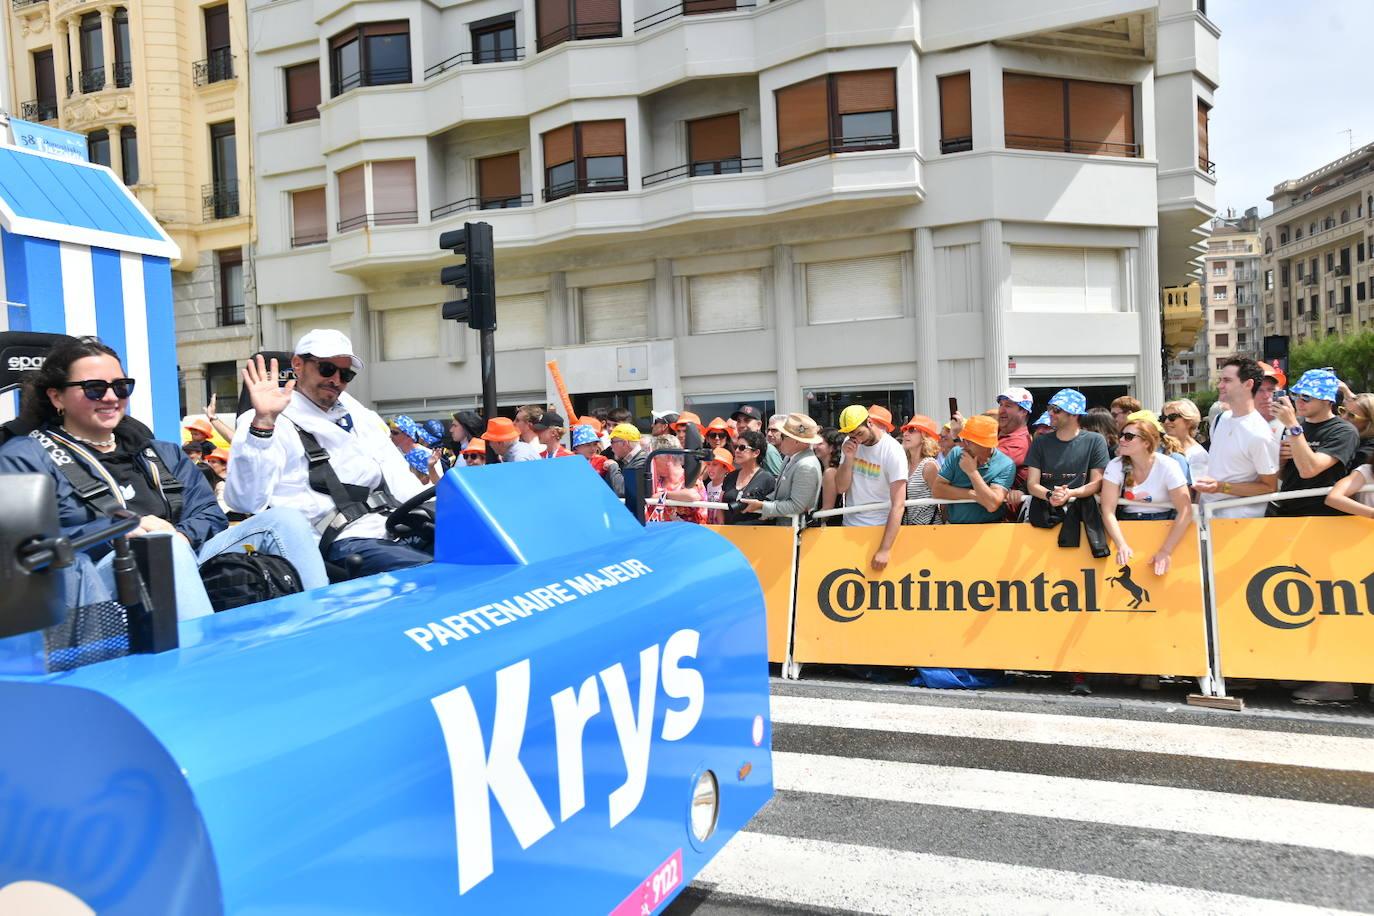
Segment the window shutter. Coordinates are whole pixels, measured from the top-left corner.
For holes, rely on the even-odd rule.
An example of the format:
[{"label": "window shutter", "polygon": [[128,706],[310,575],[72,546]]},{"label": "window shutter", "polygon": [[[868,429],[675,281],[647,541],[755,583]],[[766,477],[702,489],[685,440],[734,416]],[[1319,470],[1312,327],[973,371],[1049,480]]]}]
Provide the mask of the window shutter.
[{"label": "window shutter", "polygon": [[482,200],[502,199],[519,197],[521,193],[520,159],[518,151],[506,154],[477,160],[479,195]]},{"label": "window shutter", "polygon": [[1199,99],[1197,113],[1198,147],[1200,164],[1210,160],[1208,139],[1210,106]]},{"label": "window shutter", "polygon": [[365,190],[364,165],[360,165],[338,173],[338,215],[340,224],[346,226],[351,222],[364,218],[367,212]]},{"label": "window shutter", "polygon": [[619,36],[621,28],[621,13],[620,0],[575,0],[577,31],[577,38],[587,38]]},{"label": "window shutter", "polygon": [[415,164],[413,159],[406,159],[371,163],[374,225],[390,225],[416,222],[417,216]]},{"label": "window shutter", "polygon": [[762,274],[758,269],[738,272],[692,276],[688,280],[689,333],[693,334],[760,329],[764,327]]},{"label": "window shutter", "polygon": [[567,40],[570,21],[569,16],[570,0],[537,0],[537,23],[541,50],[550,44]]},{"label": "window shutter", "polygon": [[344,314],[316,316],[294,319],[289,322],[289,342],[292,348],[299,339],[308,332],[315,329],[333,329],[351,337],[352,332],[351,316]]},{"label": "window shutter", "polygon": [[816,324],[858,320],[900,317],[903,311],[901,257],[897,255],[879,257],[807,264],[806,269],[806,287],[809,323]]},{"label": "window shutter", "polygon": [[1099,155],[1134,157],[1134,88],[1128,85],[1083,81],[1069,81],[1069,120],[1073,143],[1072,152]]},{"label": "window shutter", "polygon": [[822,76],[808,81],[776,90],[777,123],[779,162],[785,164],[828,154],[829,126],[827,84],[827,77]]},{"label": "window shutter", "polygon": [[1064,151],[1064,121],[1063,80],[1009,73],[1004,73],[1004,120],[1007,148],[1037,150]]},{"label": "window shutter", "polygon": [[361,29],[363,35],[369,37],[376,36],[409,35],[409,20],[398,20],[396,21],[364,24]]},{"label": "window shutter", "polygon": [[546,296],[543,292],[523,295],[498,297],[496,310],[498,317],[495,340],[497,352],[523,349],[542,349],[546,342]]},{"label": "window shutter", "polygon": [[1012,310],[1026,312],[1107,312],[1120,310],[1122,299],[1121,275],[1118,251],[1108,249],[1072,249],[1014,246],[1012,250]]},{"label": "window shutter", "polygon": [[719,11],[734,11],[737,7],[737,0],[684,0],[684,14],[689,15]]},{"label": "window shutter", "polygon": [[310,244],[326,240],[327,235],[325,190],[321,188],[306,190],[292,193],[292,245]]},{"label": "window shutter", "polygon": [[573,138],[574,126],[570,124],[542,134],[544,153],[544,167],[546,168],[573,161],[574,157],[574,147]]},{"label": "window shutter", "polygon": [[318,107],[321,101],[319,61],[313,61],[308,63],[286,68],[287,113],[285,118],[289,124],[318,118]]},{"label": "window shutter", "polygon": [[581,156],[586,157],[615,156],[625,156],[625,122],[622,120],[585,121],[578,125],[580,136]]},{"label": "window shutter", "polygon": [[971,89],[969,72],[939,77],[941,131],[941,139],[946,142],[958,139],[971,139]]},{"label": "window shutter", "polygon": [[649,288],[648,283],[630,283],[605,286],[583,288],[580,292],[581,318],[584,343],[646,338],[648,334]]},{"label": "window shutter", "polygon": [[881,69],[840,73],[835,75],[837,113],[844,114],[894,110],[896,105],[895,69]]},{"label": "window shutter", "polygon": [[1105,312],[1120,311],[1122,302],[1122,282],[1120,257],[1117,251],[1109,249],[1085,249],[1084,254],[1085,276],[1084,310],[1088,312]]},{"label": "window shutter", "polygon": [[381,310],[382,361],[426,358],[438,356],[440,335],[439,331],[440,315],[433,305],[415,308]]},{"label": "window shutter", "polygon": [[693,162],[711,162],[740,158],[741,152],[739,113],[730,114],[700,119],[688,122],[689,159]]}]

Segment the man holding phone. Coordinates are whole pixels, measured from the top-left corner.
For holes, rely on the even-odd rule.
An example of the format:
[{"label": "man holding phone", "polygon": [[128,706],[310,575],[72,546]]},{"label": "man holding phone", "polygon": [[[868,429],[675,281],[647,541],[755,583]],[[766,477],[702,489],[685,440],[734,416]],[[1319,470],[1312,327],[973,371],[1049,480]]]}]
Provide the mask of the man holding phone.
[{"label": "man holding phone", "polygon": [[[1333,413],[1338,395],[1339,381],[1331,369],[1313,369],[1306,371],[1291,391],[1293,398],[1284,397],[1273,402],[1276,417],[1283,425],[1286,432],[1280,449],[1279,492],[1332,486],[1343,477],[1359,446],[1359,434],[1353,424]],[[1342,511],[1327,506],[1323,496],[1271,502],[1265,514],[1272,517],[1328,515],[1342,515]]]},{"label": "man holding phone", "polygon": [[839,431],[848,437],[843,445],[841,463],[836,474],[836,490],[843,495],[847,506],[883,504],[877,508],[843,516],[845,526],[885,526],[881,542],[870,563],[871,568],[879,572],[885,569],[905,512],[906,490],[909,472],[905,451],[877,420],[870,417],[868,409],[860,405],[851,405],[842,411],[839,420]]}]

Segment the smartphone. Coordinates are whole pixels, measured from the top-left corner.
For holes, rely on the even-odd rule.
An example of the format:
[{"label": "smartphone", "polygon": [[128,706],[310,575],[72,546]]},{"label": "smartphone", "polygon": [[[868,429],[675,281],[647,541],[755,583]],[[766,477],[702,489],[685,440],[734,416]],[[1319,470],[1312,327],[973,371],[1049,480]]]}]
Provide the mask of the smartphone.
[{"label": "smartphone", "polygon": [[956,397],[949,397],[948,402],[950,417],[953,418],[958,412],[958,403]]},{"label": "smartphone", "polygon": [[1288,398],[1288,390],[1280,388],[1273,392],[1271,400],[1279,400]]}]

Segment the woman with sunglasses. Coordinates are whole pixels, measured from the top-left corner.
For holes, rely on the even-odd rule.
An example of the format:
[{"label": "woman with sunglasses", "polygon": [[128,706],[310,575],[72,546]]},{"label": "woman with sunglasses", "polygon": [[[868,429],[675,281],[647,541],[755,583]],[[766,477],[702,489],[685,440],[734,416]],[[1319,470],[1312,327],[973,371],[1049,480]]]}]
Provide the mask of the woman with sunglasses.
[{"label": "woman with sunglasses", "polygon": [[[116,503],[140,516],[140,525],[131,536],[170,537],[179,620],[187,620],[214,612],[198,573],[198,565],[222,553],[247,547],[284,557],[295,566],[304,589],[328,584],[311,526],[301,514],[287,509],[266,510],[231,529],[205,477],[175,443],[147,437],[142,426],[125,415],[136,381],[125,376],[118,354],[92,336],[57,345],[25,384],[21,411],[35,432],[45,435],[95,479],[103,483]],[[47,450],[33,437],[12,439],[0,451],[0,472],[43,473],[54,479],[60,525],[64,536],[75,537],[108,526],[107,516],[81,497]],[[107,543],[91,549],[97,583],[82,583],[83,604],[114,598],[113,551]],[[169,471],[181,484],[181,509],[176,513],[163,480]]]},{"label": "woman with sunglasses", "polygon": [[[723,501],[733,506],[746,499],[765,500],[774,492],[776,480],[760,463],[768,442],[762,433],[750,430],[739,435],[732,449],[735,469],[727,474],[723,483]],[[725,511],[724,523],[748,525],[772,524],[772,520],[764,519],[758,514],[738,511],[732,508]]]},{"label": "woman with sunglasses", "polygon": [[732,434],[731,430],[723,418],[715,417],[706,428],[704,438],[706,446],[712,449],[730,449]]},{"label": "woman with sunglasses", "polygon": [[1355,427],[1359,437],[1359,443],[1356,463],[1365,463],[1359,460],[1362,455],[1367,459],[1374,450],[1374,394],[1369,393],[1351,394],[1336,412]]},{"label": "woman with sunglasses", "polygon": [[1159,451],[1163,432],[1144,411],[1131,414],[1118,439],[1118,456],[1109,462],[1104,474],[1100,498],[1103,522],[1108,535],[1117,547],[1116,560],[1122,566],[1128,565],[1133,555],[1120,521],[1172,521],[1172,527],[1164,543],[1150,561],[1156,575],[1163,576],[1168,571],[1171,554],[1187,533],[1191,517],[1191,502],[1186,478],[1181,464]]},{"label": "woman with sunglasses", "polygon": [[1161,419],[1166,433],[1177,441],[1184,457],[1187,461],[1191,472],[1192,480],[1208,476],[1208,452],[1195,438],[1201,423],[1201,415],[1196,405],[1189,399],[1179,399],[1165,403]]}]

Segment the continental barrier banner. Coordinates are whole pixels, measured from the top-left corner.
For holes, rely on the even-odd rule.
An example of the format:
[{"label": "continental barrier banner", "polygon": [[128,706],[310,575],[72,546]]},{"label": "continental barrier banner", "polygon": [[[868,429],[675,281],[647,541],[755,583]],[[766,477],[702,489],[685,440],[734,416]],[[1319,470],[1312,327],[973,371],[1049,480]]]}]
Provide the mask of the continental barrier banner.
[{"label": "continental barrier banner", "polygon": [[1355,517],[1312,517],[1308,518],[1216,519],[1212,523],[1221,672],[1224,677],[1238,677],[1367,683],[1374,678],[1374,522]]},{"label": "continental barrier banner", "polygon": [[708,526],[735,545],[744,555],[755,571],[764,593],[767,621],[768,661],[778,663],[786,661],[791,624],[793,531],[790,527],[772,526],[736,526]]},{"label": "continental barrier banner", "polygon": [[793,652],[796,662],[1149,674],[1203,675],[1208,662],[1197,537],[1191,531],[1174,552],[1168,575],[1156,578],[1149,561],[1165,539],[1169,525],[1161,522],[1126,522],[1124,526],[1135,555],[1128,567],[1092,557],[1085,543],[1073,550],[1057,546],[1057,531],[1009,524],[901,528],[886,571],[872,572],[868,563],[881,539],[882,528],[809,528],[802,533]]}]

